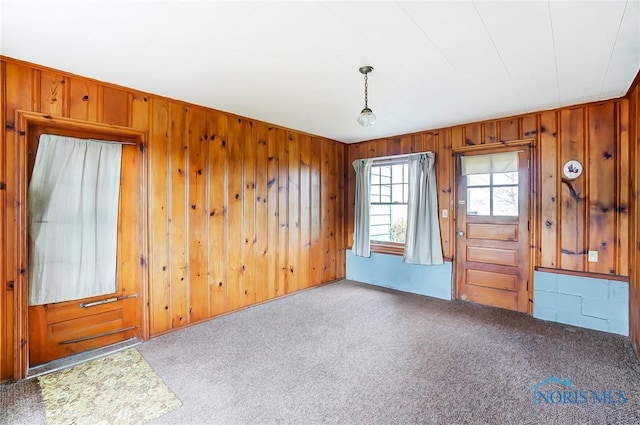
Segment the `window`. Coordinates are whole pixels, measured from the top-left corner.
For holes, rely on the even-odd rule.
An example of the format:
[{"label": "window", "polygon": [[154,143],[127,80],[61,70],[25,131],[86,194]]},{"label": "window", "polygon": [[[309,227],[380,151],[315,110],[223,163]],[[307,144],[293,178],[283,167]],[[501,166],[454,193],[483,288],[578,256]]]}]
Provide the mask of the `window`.
[{"label": "window", "polygon": [[403,244],[405,240],[407,220],[408,185],[408,166],[403,158],[401,164],[398,160],[374,163],[371,168],[370,223],[370,239],[373,244],[379,243],[384,244]]},{"label": "window", "polygon": [[480,216],[518,216],[518,172],[471,174],[467,176],[467,215]]}]

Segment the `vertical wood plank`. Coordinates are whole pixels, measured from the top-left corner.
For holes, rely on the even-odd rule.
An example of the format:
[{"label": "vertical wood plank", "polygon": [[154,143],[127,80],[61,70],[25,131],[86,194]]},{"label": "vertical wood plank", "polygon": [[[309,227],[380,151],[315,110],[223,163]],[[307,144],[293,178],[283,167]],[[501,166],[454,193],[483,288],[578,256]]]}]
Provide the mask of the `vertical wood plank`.
[{"label": "vertical wood plank", "polygon": [[256,192],[255,188],[256,162],[256,154],[257,146],[254,135],[254,125],[252,121],[244,120],[244,152],[243,171],[244,177],[243,188],[244,192],[243,199],[243,234],[244,260],[243,264],[244,276],[241,298],[241,306],[247,306],[255,303],[256,296],[255,293],[256,278],[255,269],[255,261],[256,231],[255,227],[256,219]]},{"label": "vertical wood plank", "polygon": [[589,148],[588,170],[589,174],[588,203],[588,221],[589,225],[588,240],[588,249],[598,251],[598,262],[587,262],[587,271],[610,274],[615,274],[615,214],[617,210],[616,195],[617,191],[616,178],[616,165],[618,161],[616,145],[615,104],[607,101],[607,103],[592,105],[587,108],[589,128],[588,138]]},{"label": "vertical wood plank", "polygon": [[100,101],[98,97],[98,84],[84,79],[76,78],[68,78],[69,94],[68,105],[70,118],[93,122],[98,121],[98,102]]},{"label": "vertical wood plank", "polygon": [[529,114],[520,118],[521,128],[521,132],[519,138],[520,139],[534,138],[536,142],[539,140],[538,117],[539,114]]},{"label": "vertical wood plank", "polygon": [[[314,284],[322,283],[324,265],[323,246],[323,240],[321,236],[322,196],[321,163],[321,146],[324,140],[317,137],[313,137],[311,147],[311,193],[310,200],[311,222],[311,246],[310,250],[311,272],[311,278]],[[352,178],[350,176],[349,197],[353,196],[354,189],[351,185]],[[347,235],[346,239],[351,239],[350,235]],[[352,229],[353,224],[353,220],[350,220]],[[354,205],[350,201],[348,205]]]},{"label": "vertical wood plank", "polygon": [[261,123],[254,123],[254,127],[256,146],[256,188],[255,192],[256,198],[256,223],[255,227],[256,235],[256,244],[255,248],[256,256],[256,302],[260,302],[270,298],[268,277],[269,267],[269,243],[268,239],[269,221],[268,190],[269,157],[268,146],[269,131],[266,125]]},{"label": "vertical wood plank", "polygon": [[171,182],[169,168],[171,149],[170,129],[171,107],[167,101],[152,100],[151,113],[151,126],[148,151],[149,159],[149,183],[148,208],[150,228],[149,237],[150,254],[149,263],[151,272],[149,290],[150,332],[153,334],[171,329],[171,305],[169,227],[169,190]]},{"label": "vertical wood plank", "polygon": [[[586,192],[586,186],[587,172],[578,178],[571,181],[562,178],[561,188],[560,241],[562,252],[560,266],[567,270],[581,271],[585,270],[585,260],[587,248],[585,240]],[[560,113],[561,125],[561,165],[572,159],[578,159],[582,164],[586,164],[584,154],[584,108],[563,109]]]},{"label": "vertical wood plank", "polygon": [[188,282],[189,278],[188,269],[188,240],[187,223],[188,193],[187,188],[189,171],[188,155],[187,120],[188,108],[177,103],[171,103],[171,120],[170,201],[170,249],[169,247],[171,265],[170,272],[170,286],[171,322],[172,328],[178,327],[188,323]]},{"label": "vertical wood plank", "polygon": [[631,231],[630,226],[630,208],[631,164],[630,160],[631,156],[629,140],[629,123],[630,117],[629,104],[629,100],[623,99],[618,104],[616,122],[619,122],[618,151],[617,155],[618,161],[616,168],[619,172],[618,176],[617,207],[616,249],[618,254],[614,255],[616,260],[615,269],[617,274],[624,276],[629,276],[629,251],[630,235]]},{"label": "vertical wood plank", "polygon": [[268,227],[267,231],[268,235],[268,250],[266,282],[266,297],[273,298],[279,295],[277,291],[280,274],[280,263],[279,258],[280,252],[279,233],[280,235],[279,215],[279,142],[277,129],[269,126],[267,138],[268,163],[267,178],[267,191]]},{"label": "vertical wood plank", "polygon": [[558,157],[560,148],[557,131],[557,112],[542,112],[540,123],[540,145],[538,151],[540,183],[540,194],[538,199],[540,211],[540,244],[538,256],[538,265],[542,267],[554,268],[558,267],[559,244],[558,234],[560,230],[560,223],[558,223],[558,213],[559,207],[558,196],[559,179],[558,172],[559,168]]},{"label": "vertical wood plank", "polygon": [[[449,214],[449,218],[444,219],[440,213],[441,238],[442,242],[443,256],[450,259],[455,253],[455,240],[451,236],[454,231],[454,222],[456,215],[455,201],[453,197],[452,183],[454,180],[454,162],[455,158],[452,155],[452,146],[448,130],[441,130],[438,134],[431,133],[427,138],[427,143],[433,143],[435,146],[436,162],[435,161],[438,191],[438,204],[440,210],[447,209]],[[430,137],[434,142],[429,141]]]},{"label": "vertical wood plank", "polygon": [[229,226],[227,248],[228,246],[228,287],[227,298],[229,311],[237,309],[243,305],[244,293],[244,267],[245,253],[243,237],[244,233],[243,203],[244,189],[243,173],[244,161],[243,155],[244,145],[244,128],[243,119],[236,117],[231,117],[228,123],[228,185],[229,197],[228,212]]},{"label": "vertical wood plank", "polygon": [[278,239],[279,243],[278,250],[278,268],[279,274],[278,283],[276,287],[276,297],[285,294],[288,286],[289,270],[289,262],[288,258],[289,250],[289,221],[288,217],[289,199],[289,151],[288,153],[289,145],[287,139],[285,130],[278,129],[277,132],[279,174],[278,175],[278,184],[279,202],[278,206],[279,234]]},{"label": "vertical wood plank", "polygon": [[299,230],[299,253],[300,251],[298,270],[299,289],[309,288],[313,284],[310,278],[310,272],[311,226],[310,222],[311,218],[310,205],[311,188],[310,184],[311,178],[311,140],[310,136],[304,135],[298,136],[300,159],[299,202],[300,207]]},{"label": "vertical wood plank", "polygon": [[208,271],[207,252],[208,239],[207,218],[207,200],[206,193],[208,181],[206,174],[206,167],[208,140],[207,114],[203,109],[195,108],[190,108],[188,116],[187,128],[188,138],[188,198],[188,270],[189,280],[187,285],[189,292],[189,323],[209,317],[209,296],[207,276]]},{"label": "vertical wood plank", "polygon": [[480,145],[484,142],[481,135],[482,129],[481,124],[477,123],[473,124],[467,125],[464,128],[464,142],[466,146]]},{"label": "vertical wood plank", "polygon": [[483,136],[484,144],[490,144],[498,142],[497,132],[496,127],[496,121],[493,120],[482,123],[482,132]]},{"label": "vertical wood plank", "polygon": [[344,157],[346,146],[340,143],[336,143],[336,157],[332,166],[337,167],[336,174],[338,178],[337,184],[336,213],[336,251],[336,279],[346,277],[346,258],[344,240],[344,236],[345,212],[344,207],[345,201],[344,197],[346,188],[345,181],[346,181],[344,165]]},{"label": "vertical wood plank", "polygon": [[498,122],[499,138],[500,142],[506,142],[519,139],[519,133],[520,135],[519,126],[520,118],[509,118],[511,119],[502,120]]},{"label": "vertical wood plank", "polygon": [[62,75],[56,73],[46,72],[40,72],[40,112],[46,114],[53,116],[68,116],[65,103],[67,103],[68,95],[67,93],[69,88],[67,83],[67,79]]},{"label": "vertical wood plank", "polygon": [[300,233],[300,148],[297,134],[287,130],[286,137],[289,153],[288,160],[289,164],[288,169],[289,186],[288,193],[288,226],[289,234],[288,257],[289,274],[286,289],[286,294],[299,290],[299,279]]},{"label": "vertical wood plank", "polygon": [[99,110],[99,119],[101,123],[124,126],[128,126],[129,124],[130,113],[128,100],[129,98],[128,92],[123,90],[105,86],[99,86],[102,94],[102,106]]},{"label": "vertical wood plank", "polygon": [[209,245],[208,250],[209,262],[210,302],[211,315],[218,315],[227,311],[228,286],[227,269],[229,248],[227,244],[228,232],[228,206],[227,143],[227,115],[212,110],[209,114],[209,154],[208,167],[209,189]]}]

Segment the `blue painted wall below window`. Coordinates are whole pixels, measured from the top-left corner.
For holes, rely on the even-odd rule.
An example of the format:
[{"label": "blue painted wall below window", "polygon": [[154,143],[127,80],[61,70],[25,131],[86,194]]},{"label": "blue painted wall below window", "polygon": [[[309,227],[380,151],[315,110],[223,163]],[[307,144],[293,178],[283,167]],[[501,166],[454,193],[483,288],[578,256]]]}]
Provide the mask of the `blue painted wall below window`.
[{"label": "blue painted wall below window", "polygon": [[448,300],[452,300],[452,265],[449,261],[441,265],[427,266],[402,263],[402,256],[373,253],[368,258],[354,255],[350,249],[346,251],[346,275],[347,279],[389,288]]},{"label": "blue painted wall below window", "polygon": [[534,303],[533,314],[535,318],[629,336],[629,290],[627,282],[534,271]]}]

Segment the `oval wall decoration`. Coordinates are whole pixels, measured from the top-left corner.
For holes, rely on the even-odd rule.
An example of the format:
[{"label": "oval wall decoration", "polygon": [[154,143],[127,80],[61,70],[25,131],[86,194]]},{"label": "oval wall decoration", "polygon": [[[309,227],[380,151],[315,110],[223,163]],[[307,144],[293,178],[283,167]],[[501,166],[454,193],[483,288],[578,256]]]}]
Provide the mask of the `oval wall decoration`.
[{"label": "oval wall decoration", "polygon": [[577,178],[582,174],[583,170],[583,166],[579,161],[575,160],[569,160],[564,164],[563,169],[563,173],[564,177],[570,180],[573,180]]}]

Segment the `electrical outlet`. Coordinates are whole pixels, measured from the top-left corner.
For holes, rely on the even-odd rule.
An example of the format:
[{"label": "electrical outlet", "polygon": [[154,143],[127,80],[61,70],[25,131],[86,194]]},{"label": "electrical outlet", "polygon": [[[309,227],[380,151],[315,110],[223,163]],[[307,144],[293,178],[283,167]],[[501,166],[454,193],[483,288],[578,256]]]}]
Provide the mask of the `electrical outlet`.
[{"label": "electrical outlet", "polygon": [[443,209],[442,212],[442,218],[448,218],[448,211],[447,209]]},{"label": "electrical outlet", "polygon": [[588,251],[588,262],[590,262],[594,263],[598,262],[598,251],[590,251],[592,250]]}]

